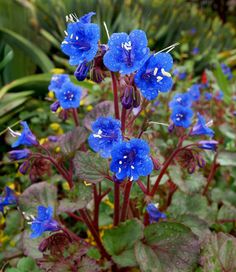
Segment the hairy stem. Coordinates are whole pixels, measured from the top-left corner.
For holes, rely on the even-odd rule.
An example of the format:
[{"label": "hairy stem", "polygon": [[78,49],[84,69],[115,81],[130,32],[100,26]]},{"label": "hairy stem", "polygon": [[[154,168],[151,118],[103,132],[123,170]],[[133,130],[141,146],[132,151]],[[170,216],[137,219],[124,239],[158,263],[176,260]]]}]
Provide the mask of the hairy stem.
[{"label": "hairy stem", "polygon": [[79,123],[78,112],[76,108],[73,108],[72,111],[73,118],[74,120],[75,126],[79,126]]},{"label": "hairy stem", "polygon": [[127,215],[128,205],[129,207],[129,202],[130,194],[132,186],[132,182],[131,181],[127,181],[124,192],[124,197],[121,213],[121,222],[125,221]]},{"label": "hairy stem", "polygon": [[114,99],[114,104],[115,114],[115,118],[119,120],[120,118],[119,109],[119,105],[118,94],[117,83],[116,76],[114,72],[111,72],[112,84]]},{"label": "hairy stem", "polygon": [[120,184],[118,182],[114,182],[114,215],[113,222],[114,226],[117,226],[119,224],[120,210]]}]

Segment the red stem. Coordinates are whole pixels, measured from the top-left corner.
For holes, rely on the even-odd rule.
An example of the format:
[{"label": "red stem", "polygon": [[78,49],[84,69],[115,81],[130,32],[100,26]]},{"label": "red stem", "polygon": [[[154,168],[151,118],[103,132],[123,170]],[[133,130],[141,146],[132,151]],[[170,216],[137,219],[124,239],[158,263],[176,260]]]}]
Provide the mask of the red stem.
[{"label": "red stem", "polygon": [[130,194],[132,186],[132,182],[131,181],[127,181],[125,188],[124,194],[124,198],[121,212],[121,222],[125,221],[127,215],[128,205],[129,207],[129,202]]},{"label": "red stem", "polygon": [[214,175],[218,166],[217,162],[216,164],[218,153],[216,153],[214,157],[213,163],[208,177],[207,179],[207,183],[203,191],[202,195],[206,195],[206,194],[208,190],[212,180],[213,180]]},{"label": "red stem", "polygon": [[94,226],[97,232],[99,231],[99,212],[100,198],[97,192],[97,189],[95,183],[93,186],[94,203],[94,216],[93,220]]},{"label": "red stem", "polygon": [[79,209],[80,214],[84,222],[87,226],[93,236],[96,243],[100,252],[103,257],[109,260],[111,260],[111,256],[107,253],[101,241],[98,233],[94,227],[91,221],[91,219],[86,210],[84,209]]},{"label": "red stem", "polygon": [[178,148],[174,150],[170,156],[165,162],[158,177],[157,178],[157,179],[149,195],[152,196],[154,195],[158,188],[160,182],[168,167],[172,161],[179,151],[185,149],[183,148]]},{"label": "red stem", "polygon": [[76,126],[80,126],[79,125],[78,113],[76,108],[73,108],[72,111],[73,118]]},{"label": "red stem", "polygon": [[122,108],[121,119],[121,128],[123,135],[125,131],[126,117],[126,110],[123,106]]},{"label": "red stem", "polygon": [[114,226],[117,226],[119,223],[119,219],[120,213],[119,215],[120,207],[120,184],[118,182],[114,182],[114,215],[113,222]]},{"label": "red stem", "polygon": [[66,212],[66,214],[75,219],[78,221],[83,221],[81,217],[71,212]]},{"label": "red stem", "polygon": [[142,191],[143,191],[144,194],[147,194],[147,189],[144,184],[143,184],[141,180],[138,180],[137,183]]},{"label": "red stem", "polygon": [[114,72],[111,72],[112,84],[114,99],[114,106],[115,114],[115,118],[119,120],[120,119],[119,110],[119,103],[118,96],[117,83],[116,76]]}]

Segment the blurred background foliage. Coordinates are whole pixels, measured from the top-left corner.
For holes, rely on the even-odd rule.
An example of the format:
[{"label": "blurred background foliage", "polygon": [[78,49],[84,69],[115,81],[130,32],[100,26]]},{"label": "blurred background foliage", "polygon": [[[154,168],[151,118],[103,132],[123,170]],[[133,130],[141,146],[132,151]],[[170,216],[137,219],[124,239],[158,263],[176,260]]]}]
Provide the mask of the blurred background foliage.
[{"label": "blurred background foliage", "polygon": [[[53,68],[59,68],[73,74],[73,67],[69,66],[66,56],[60,51],[60,44],[63,39],[66,27],[65,16],[72,12],[76,12],[79,16],[90,11],[96,11],[94,21],[101,26],[101,41],[105,43],[108,39],[102,22],[106,22],[110,34],[116,32],[128,32],[136,28],[140,28],[146,31],[150,48],[156,52],[176,42],[181,43],[173,52],[176,63],[195,76],[200,75],[204,69],[210,67],[218,61],[226,63],[232,67],[236,64],[236,31],[232,14],[235,10],[234,1],[222,1],[228,3],[222,16],[220,1],[193,1],[179,0],[175,1],[157,0],[139,0],[135,1],[119,0],[89,0],[85,1],[63,0],[0,0],[0,7],[0,100],[0,131],[3,131],[6,125],[12,124],[18,119],[18,115],[23,109],[31,112],[45,96]],[[199,52],[195,57],[193,53],[194,48],[198,48]],[[92,88],[92,84],[86,86]],[[228,17],[230,22],[226,21]]]}]

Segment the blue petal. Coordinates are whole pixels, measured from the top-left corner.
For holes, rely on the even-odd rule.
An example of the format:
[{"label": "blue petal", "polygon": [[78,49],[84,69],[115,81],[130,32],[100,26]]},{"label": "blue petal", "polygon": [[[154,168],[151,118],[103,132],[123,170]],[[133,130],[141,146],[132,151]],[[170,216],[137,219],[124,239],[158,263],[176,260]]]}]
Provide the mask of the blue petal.
[{"label": "blue petal", "polygon": [[31,228],[32,232],[30,236],[30,238],[36,238],[40,237],[43,233],[44,232],[43,227],[41,222],[34,222],[31,224]]},{"label": "blue petal", "polygon": [[53,209],[50,205],[48,208],[43,206],[38,206],[38,214],[37,219],[41,221],[49,220],[52,217],[53,213]]},{"label": "blue petal", "polygon": [[90,23],[91,21],[91,17],[95,15],[97,13],[93,12],[90,12],[86,14],[79,18],[79,21],[83,23]]},{"label": "blue petal", "polygon": [[173,60],[172,56],[168,53],[158,53],[156,54],[155,55],[155,62],[159,68],[164,68],[166,72],[167,71],[171,70],[171,69],[173,65]]}]

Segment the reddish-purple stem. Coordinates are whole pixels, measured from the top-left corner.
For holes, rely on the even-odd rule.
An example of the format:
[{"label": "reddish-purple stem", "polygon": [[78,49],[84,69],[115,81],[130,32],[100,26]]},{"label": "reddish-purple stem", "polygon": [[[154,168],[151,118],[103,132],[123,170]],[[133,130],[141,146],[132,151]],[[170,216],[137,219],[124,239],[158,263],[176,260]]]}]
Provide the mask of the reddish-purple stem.
[{"label": "reddish-purple stem", "polygon": [[119,105],[118,94],[117,83],[116,76],[114,72],[111,72],[112,84],[114,99],[114,106],[115,114],[115,118],[119,120],[120,119],[119,110]]},{"label": "reddish-purple stem", "polygon": [[120,184],[118,182],[114,182],[114,213],[113,222],[114,226],[117,226],[119,224],[120,210]]},{"label": "reddish-purple stem", "polygon": [[129,207],[129,202],[130,194],[132,186],[132,181],[127,181],[124,192],[124,196],[122,208],[121,213],[121,222],[125,221],[127,215],[128,205]]}]

